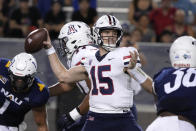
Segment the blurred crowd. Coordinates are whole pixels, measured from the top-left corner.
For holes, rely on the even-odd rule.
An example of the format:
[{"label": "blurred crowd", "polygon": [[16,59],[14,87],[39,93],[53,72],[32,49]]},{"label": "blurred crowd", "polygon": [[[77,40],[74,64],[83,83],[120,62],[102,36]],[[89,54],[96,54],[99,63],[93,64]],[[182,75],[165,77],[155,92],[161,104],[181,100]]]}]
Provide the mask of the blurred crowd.
[{"label": "blurred crowd", "polygon": [[130,34],[131,40],[137,42],[156,42],[169,43],[173,42],[173,40],[180,36],[186,35],[195,36],[195,32],[196,32],[195,28],[196,24],[195,18],[196,14],[196,3],[191,3],[191,1],[189,0],[162,0],[158,3],[156,3],[152,0],[133,0],[130,5],[129,10],[129,18],[128,18],[130,23],[122,25],[125,26],[130,27],[132,28],[125,28],[127,33],[128,31]]},{"label": "blurred crowd", "polygon": [[53,39],[57,38],[60,30],[63,25],[67,22],[67,18],[66,14],[67,13],[62,10],[62,7],[71,6],[75,7],[71,17],[71,20],[78,21],[83,21],[89,25],[93,25],[97,18],[96,4],[96,0],[41,0],[0,0],[0,37],[10,37],[21,38],[26,37],[29,33],[30,32],[38,28],[42,28],[43,27],[47,28],[49,32],[52,39]]},{"label": "blurred crowd", "polygon": [[[21,38],[26,37],[28,33],[37,28],[46,27],[49,31],[50,35],[52,39],[58,38],[58,33],[61,28],[68,20],[66,12],[62,10],[62,7],[73,6],[73,11],[71,15],[71,21],[82,21],[87,23],[91,28],[97,19],[98,15],[96,9],[97,5],[96,0],[0,0],[0,37],[12,37]],[[152,0],[131,0],[130,3],[127,21],[129,22],[122,23],[122,28],[123,26],[125,36],[132,42],[154,42],[171,43],[175,39],[180,36],[186,35],[195,36],[196,32],[196,3],[193,3],[189,0],[161,0],[157,3]]]}]

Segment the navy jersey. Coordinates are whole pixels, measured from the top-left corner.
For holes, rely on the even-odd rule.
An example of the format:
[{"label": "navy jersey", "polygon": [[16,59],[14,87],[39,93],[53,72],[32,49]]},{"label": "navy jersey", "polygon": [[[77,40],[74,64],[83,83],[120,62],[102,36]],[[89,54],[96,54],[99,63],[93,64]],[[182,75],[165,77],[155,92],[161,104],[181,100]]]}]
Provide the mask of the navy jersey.
[{"label": "navy jersey", "polygon": [[39,107],[46,104],[49,98],[49,92],[47,87],[37,78],[35,78],[35,79],[32,86],[31,86],[29,91],[25,93],[17,93],[13,91],[9,77],[8,70],[9,64],[11,63],[9,60],[5,59],[0,59],[0,125],[13,126],[18,126],[24,119],[25,114],[30,110],[33,108],[38,107]]},{"label": "navy jersey", "polygon": [[177,115],[181,115],[187,118],[192,121],[196,124],[196,101],[195,103],[196,97],[196,68],[177,68],[179,69],[173,68],[163,68],[154,78],[154,90],[158,98],[157,102],[157,106],[158,114],[159,114],[164,111],[167,111],[173,113]]}]

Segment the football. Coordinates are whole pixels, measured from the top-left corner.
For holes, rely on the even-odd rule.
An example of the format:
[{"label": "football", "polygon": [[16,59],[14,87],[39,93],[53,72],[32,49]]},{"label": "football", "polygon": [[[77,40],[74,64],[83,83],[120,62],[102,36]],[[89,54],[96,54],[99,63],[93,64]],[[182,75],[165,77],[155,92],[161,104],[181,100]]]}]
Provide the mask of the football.
[{"label": "football", "polygon": [[44,28],[39,28],[41,29],[37,29],[29,33],[30,34],[26,37],[25,42],[24,48],[27,53],[33,53],[37,52],[42,49],[44,45],[43,46],[43,41],[46,41],[47,39],[47,30]]}]

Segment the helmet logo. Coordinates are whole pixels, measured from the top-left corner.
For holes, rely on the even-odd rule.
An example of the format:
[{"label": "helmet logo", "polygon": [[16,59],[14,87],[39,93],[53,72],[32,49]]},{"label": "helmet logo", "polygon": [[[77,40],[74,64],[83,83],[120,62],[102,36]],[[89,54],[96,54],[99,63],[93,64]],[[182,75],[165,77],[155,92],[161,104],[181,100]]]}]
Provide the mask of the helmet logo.
[{"label": "helmet logo", "polygon": [[176,54],[175,59],[179,59],[179,55],[177,55]]},{"label": "helmet logo", "polygon": [[190,55],[184,54],[183,57],[185,59],[190,59],[192,57]]},{"label": "helmet logo", "polygon": [[68,33],[67,34],[69,35],[77,32],[77,31],[74,26],[75,25],[69,25],[68,28]]}]

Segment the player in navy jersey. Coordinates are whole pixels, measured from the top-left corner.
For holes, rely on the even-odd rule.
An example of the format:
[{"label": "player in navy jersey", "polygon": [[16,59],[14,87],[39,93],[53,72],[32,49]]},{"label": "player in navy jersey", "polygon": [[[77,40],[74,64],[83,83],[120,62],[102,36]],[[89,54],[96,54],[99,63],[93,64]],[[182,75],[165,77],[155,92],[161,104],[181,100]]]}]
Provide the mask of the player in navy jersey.
[{"label": "player in navy jersey", "polygon": [[[82,66],[73,67],[68,71],[60,62],[54,50],[51,46],[51,42],[49,38],[45,44],[48,44],[46,52],[47,52],[50,62],[53,71],[61,83],[71,83],[90,78],[91,82],[91,89],[89,95],[89,104],[90,106],[88,116],[85,125],[82,130],[85,131],[106,131],[110,130],[115,131],[128,131],[132,130],[137,131],[143,130],[138,126],[130,110],[133,104],[133,90],[130,86],[131,79],[128,75],[124,73],[124,68],[129,68],[133,65],[128,63],[131,61],[130,52],[138,51],[135,48],[131,47],[116,48],[119,46],[123,32],[119,20],[115,17],[111,15],[104,15],[98,19],[93,29],[95,36],[94,40],[99,47],[99,50],[92,56],[88,57],[84,57],[81,62]],[[74,33],[73,32],[72,28],[70,33]]]},{"label": "player in navy jersey", "polygon": [[47,86],[41,81],[33,75],[36,73],[37,68],[37,64],[35,58],[30,54],[25,53],[21,53],[17,55],[11,60],[1,58],[0,61],[0,131],[21,131],[21,129],[19,129],[19,125],[23,122],[25,115],[28,111],[32,110],[33,112],[35,123],[36,123],[38,128],[36,129],[39,131],[48,131],[48,129],[46,117],[46,110],[45,105],[49,97],[49,94]]},{"label": "player in navy jersey", "polygon": [[146,131],[195,131],[196,119],[196,105],[195,101],[196,97],[196,45],[196,39],[190,36],[183,36],[176,39],[173,43],[170,48],[170,60],[173,67],[164,68],[158,73],[154,76],[153,81],[140,69],[139,68],[135,68],[131,70],[128,70],[128,73],[137,80],[142,78],[146,79],[141,85],[148,91],[156,96],[157,98],[156,104],[158,117],[153,121],[151,125],[149,125]]}]

